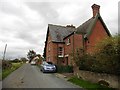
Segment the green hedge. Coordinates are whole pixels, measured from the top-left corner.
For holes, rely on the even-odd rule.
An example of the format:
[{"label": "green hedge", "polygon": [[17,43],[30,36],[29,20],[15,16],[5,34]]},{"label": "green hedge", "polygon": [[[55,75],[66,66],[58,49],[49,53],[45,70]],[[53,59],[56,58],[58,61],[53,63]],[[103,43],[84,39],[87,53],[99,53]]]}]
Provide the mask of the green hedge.
[{"label": "green hedge", "polygon": [[117,35],[113,37],[109,37],[104,39],[98,43],[96,45],[94,48],[94,52],[91,54],[89,54],[85,52],[82,51],[85,51],[81,49],[77,49],[75,53],[75,60],[77,67],[78,65],[80,70],[85,70],[94,72],[105,73],[109,74],[120,75],[120,35]]},{"label": "green hedge", "polygon": [[68,66],[70,65],[66,66],[57,66],[57,72],[60,73],[72,73],[73,71],[73,66]]},{"label": "green hedge", "polygon": [[12,67],[12,63],[10,61],[2,60],[2,69],[5,70],[3,69],[8,69]]},{"label": "green hedge", "polygon": [[112,59],[114,58],[107,58],[111,56],[104,56],[106,57],[102,56],[100,57],[102,58],[97,58],[96,59],[97,55],[93,56],[87,54],[87,55],[82,56],[84,57],[80,57],[83,59],[78,62],[79,64],[79,69],[82,70],[90,71],[94,72],[103,73],[111,74],[120,75],[120,64],[119,66],[120,61],[119,58],[114,59],[116,58]]}]

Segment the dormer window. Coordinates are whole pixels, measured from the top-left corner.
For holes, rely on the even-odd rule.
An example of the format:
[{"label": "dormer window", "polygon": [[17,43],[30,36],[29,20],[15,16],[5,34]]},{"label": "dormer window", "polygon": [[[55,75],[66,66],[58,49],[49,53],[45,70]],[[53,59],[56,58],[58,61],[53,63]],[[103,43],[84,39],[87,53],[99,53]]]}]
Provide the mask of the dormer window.
[{"label": "dormer window", "polygon": [[70,45],[70,38],[68,38],[67,41],[67,45]]}]

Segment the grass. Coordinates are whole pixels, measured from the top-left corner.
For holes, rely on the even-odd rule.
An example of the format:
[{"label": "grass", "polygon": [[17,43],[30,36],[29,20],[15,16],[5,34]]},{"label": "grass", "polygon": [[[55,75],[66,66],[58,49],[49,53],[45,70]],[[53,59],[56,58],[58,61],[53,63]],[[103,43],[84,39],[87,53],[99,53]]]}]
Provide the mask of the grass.
[{"label": "grass", "polygon": [[22,66],[22,63],[12,63],[12,67],[4,70],[2,72],[2,79],[6,78],[7,76],[17,69],[21,66]]},{"label": "grass", "polygon": [[114,90],[116,89],[106,87],[98,84],[96,83],[91,83],[91,82],[80,79],[78,79],[78,78],[74,76],[74,77],[71,78],[67,81],[69,81],[77,85],[78,85],[83,88],[87,90]]},{"label": "grass", "polygon": [[2,79],[2,72],[0,72],[0,82]]}]

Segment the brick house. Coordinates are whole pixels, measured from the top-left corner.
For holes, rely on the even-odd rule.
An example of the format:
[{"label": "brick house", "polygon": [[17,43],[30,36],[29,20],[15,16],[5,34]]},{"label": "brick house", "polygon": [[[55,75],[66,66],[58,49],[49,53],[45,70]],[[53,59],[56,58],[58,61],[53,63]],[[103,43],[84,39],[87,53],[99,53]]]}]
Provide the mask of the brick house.
[{"label": "brick house", "polygon": [[46,57],[46,61],[50,61],[54,63],[55,64],[70,65],[74,65],[74,58],[70,55],[74,55],[75,51],[80,48],[81,48],[88,53],[90,53],[94,52],[94,48],[95,44],[96,44],[104,38],[106,37],[110,37],[111,35],[102,18],[99,11],[100,7],[99,5],[93,4],[92,7],[93,12],[93,16],[88,20],[78,27],[76,28],[75,26],[71,25],[64,26],[48,24],[48,26],[46,38],[44,52],[44,56]]}]

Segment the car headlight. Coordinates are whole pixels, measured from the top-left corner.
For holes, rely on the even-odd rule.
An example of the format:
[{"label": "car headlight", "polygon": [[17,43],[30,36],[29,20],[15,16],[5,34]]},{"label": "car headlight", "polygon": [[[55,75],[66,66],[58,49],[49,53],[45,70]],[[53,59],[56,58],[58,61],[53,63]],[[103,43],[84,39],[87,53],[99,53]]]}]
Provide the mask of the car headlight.
[{"label": "car headlight", "polygon": [[45,69],[48,67],[44,66]]},{"label": "car headlight", "polygon": [[52,66],[55,68],[56,68],[56,66]]}]

